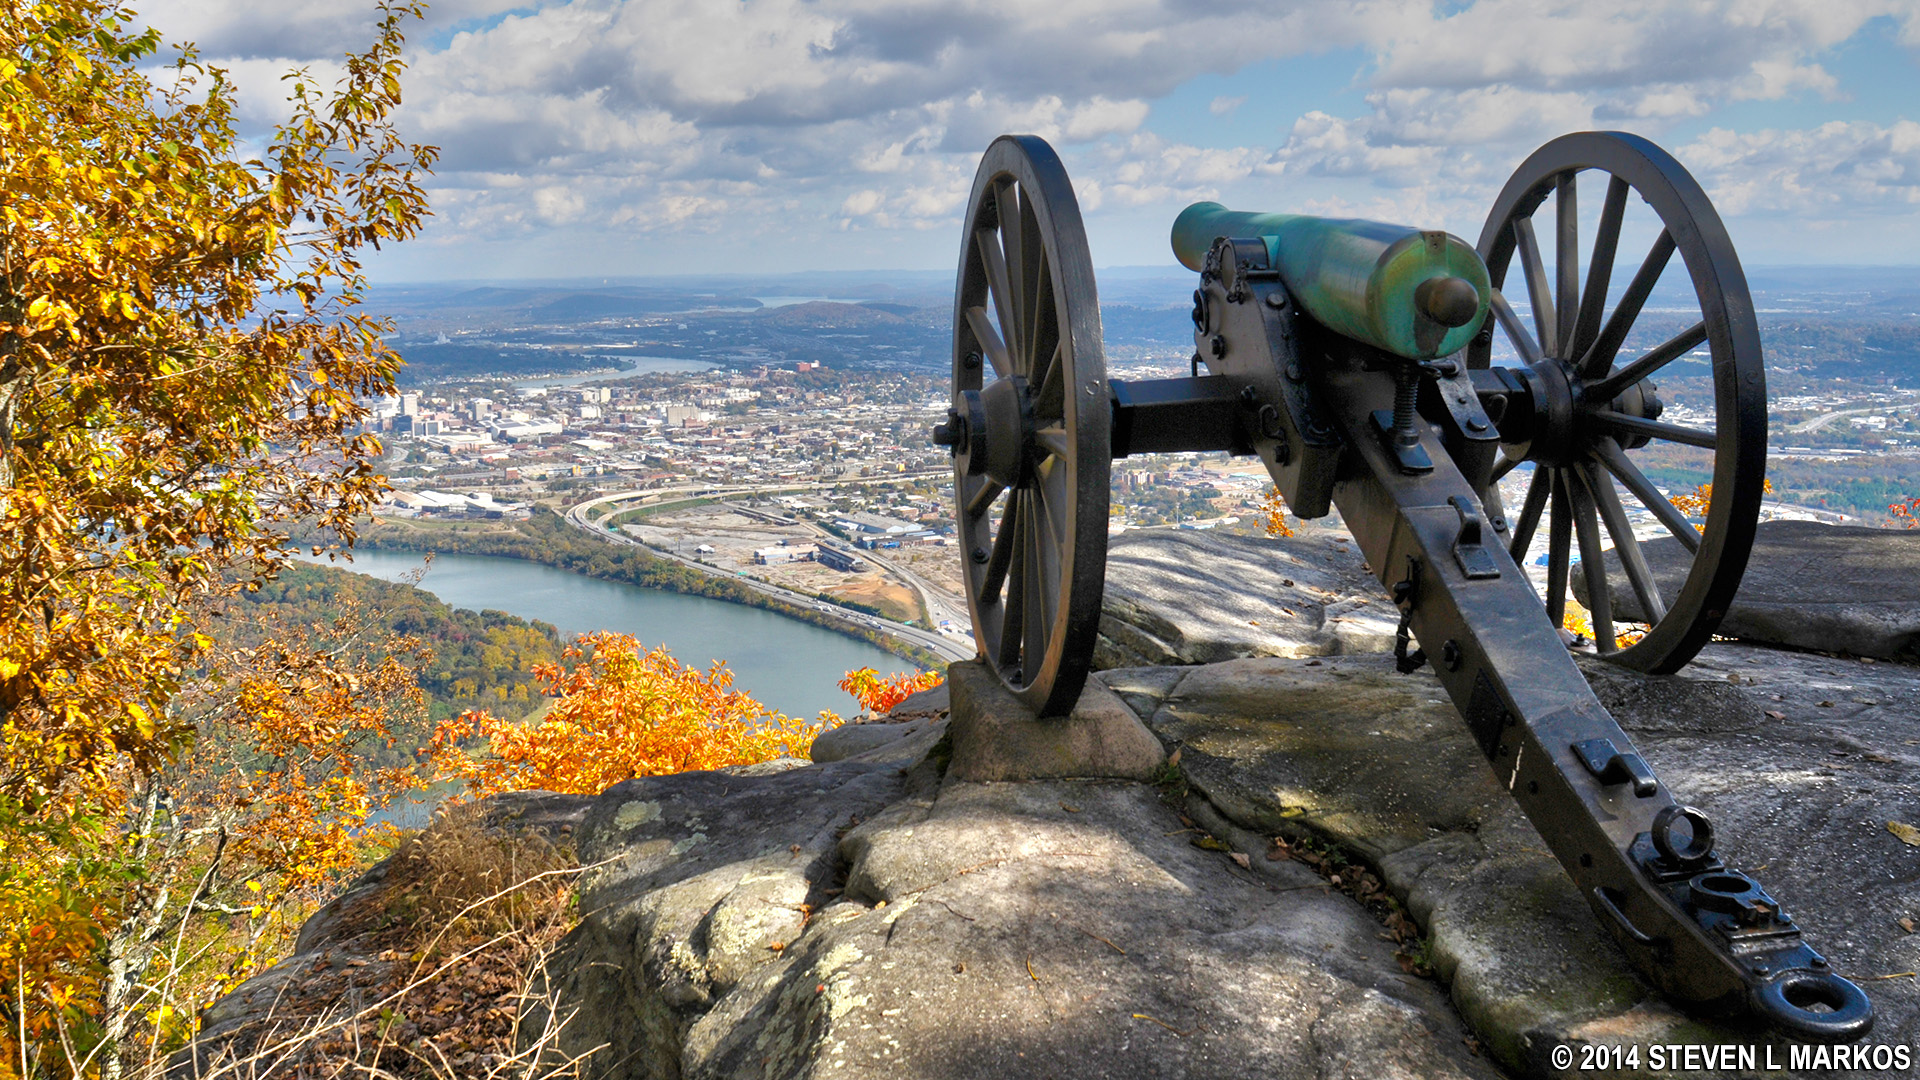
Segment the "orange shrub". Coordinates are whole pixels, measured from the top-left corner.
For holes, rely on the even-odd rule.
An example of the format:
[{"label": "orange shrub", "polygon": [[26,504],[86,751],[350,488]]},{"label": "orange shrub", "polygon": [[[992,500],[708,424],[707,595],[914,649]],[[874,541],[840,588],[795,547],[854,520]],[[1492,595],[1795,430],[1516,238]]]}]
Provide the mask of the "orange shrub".
[{"label": "orange shrub", "polygon": [[868,667],[847,672],[838,685],[857,700],[865,711],[877,714],[885,713],[912,694],[938,686],[944,681],[944,674],[937,671],[927,671],[916,674],[901,673],[882,680],[874,668]]},{"label": "orange shrub", "polygon": [[[436,726],[427,752],[441,775],[463,782],[475,796],[526,789],[594,795],[625,779],[756,763],[784,756],[804,756],[818,726],[768,709],[744,692],[730,691],[733,675],[719,662],[706,671],[684,667],[662,648],[644,652],[630,635],[600,632],[581,636],[566,649],[562,664],[535,669],[544,693],[558,699],[547,712],[520,723],[504,722],[482,711],[470,711]],[[460,743],[475,736],[487,740],[485,754],[469,753]]]},{"label": "orange shrub", "polygon": [[1920,528],[1920,496],[1914,496],[1897,503],[1889,505],[1890,516],[1907,529]]},{"label": "orange shrub", "polygon": [[1264,497],[1260,510],[1264,516],[1263,523],[1266,534],[1270,537],[1279,538],[1291,537],[1295,534],[1285,520],[1285,504],[1277,488],[1273,486]]}]

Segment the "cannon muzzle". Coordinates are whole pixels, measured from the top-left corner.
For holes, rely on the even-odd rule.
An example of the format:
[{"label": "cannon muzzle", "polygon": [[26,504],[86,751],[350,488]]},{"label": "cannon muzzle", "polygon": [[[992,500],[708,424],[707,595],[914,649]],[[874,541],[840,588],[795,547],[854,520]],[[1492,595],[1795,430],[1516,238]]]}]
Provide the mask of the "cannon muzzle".
[{"label": "cannon muzzle", "polygon": [[1216,238],[1258,238],[1266,244],[1270,266],[1277,269],[1290,294],[1312,318],[1338,333],[1408,359],[1426,360],[1463,349],[1484,322],[1491,296],[1488,271],[1474,248],[1451,234],[1363,220],[1317,218],[1303,215],[1230,211],[1218,203],[1204,202],[1189,206],[1174,222],[1171,239],[1175,255],[1188,269],[1199,270]]}]

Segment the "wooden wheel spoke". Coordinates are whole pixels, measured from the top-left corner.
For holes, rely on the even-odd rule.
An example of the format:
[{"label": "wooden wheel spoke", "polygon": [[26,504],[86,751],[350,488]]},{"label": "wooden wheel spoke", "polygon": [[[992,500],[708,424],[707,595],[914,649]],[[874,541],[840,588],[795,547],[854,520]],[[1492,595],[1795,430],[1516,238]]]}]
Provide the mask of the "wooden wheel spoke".
[{"label": "wooden wheel spoke", "polygon": [[1696,348],[1708,339],[1704,319],[1587,388],[1588,400],[1607,402],[1675,360]]},{"label": "wooden wheel spoke", "polygon": [[1017,355],[1019,346],[1017,313],[1015,308],[1014,285],[1010,277],[1010,268],[997,231],[990,227],[984,227],[976,232],[976,242],[986,274],[988,291],[1000,337],[1005,343],[1009,359],[1008,374],[1014,370],[1011,358]]},{"label": "wooden wheel spoke", "polygon": [[1563,470],[1563,476],[1573,474],[1570,494],[1576,535],[1581,555],[1582,568],[1588,591],[1588,609],[1593,629],[1596,648],[1603,654],[1618,651],[1613,625],[1608,578],[1593,495],[1586,483],[1586,474],[1576,466]]},{"label": "wooden wheel spoke", "polygon": [[1555,470],[1550,498],[1548,587],[1546,606],[1551,621],[1555,627],[1564,627],[1571,558],[1572,510],[1569,479],[1560,470]]},{"label": "wooden wheel spoke", "polygon": [[1062,458],[1071,456],[1073,449],[1068,434],[1064,428],[1056,426],[1041,429],[1035,432],[1036,443],[1049,455]]},{"label": "wooden wheel spoke", "polygon": [[1057,527],[1042,488],[1036,487],[1029,497],[1033,523],[1031,542],[1033,546],[1033,574],[1039,600],[1039,619],[1034,623],[1040,637],[1039,652],[1044,653],[1053,628],[1058,610],[1058,592],[1060,577],[1059,555],[1062,530]]},{"label": "wooden wheel spoke", "polygon": [[1565,358],[1576,354],[1571,346],[1578,318],[1580,297],[1580,278],[1578,232],[1577,171],[1569,170],[1556,177],[1556,263],[1555,322],[1557,334],[1555,355]]},{"label": "wooden wheel spoke", "polygon": [[1056,341],[1043,370],[1037,374],[1037,386],[1032,395],[1032,403],[1036,417],[1049,420],[1064,418],[1064,387],[1063,370],[1066,365],[1066,359],[1063,354],[1066,346],[1064,341]]},{"label": "wooden wheel spoke", "polygon": [[1614,542],[1614,549],[1638,601],[1645,622],[1653,625],[1666,617],[1666,604],[1613,485],[1612,477],[1601,465],[1590,463],[1582,466],[1582,472],[1593,495],[1603,523]]},{"label": "wooden wheel spoke", "polygon": [[1594,423],[1618,431],[1671,441],[1707,449],[1716,449],[1718,436],[1713,432],[1647,419],[1609,410],[1602,410],[1590,414]]},{"label": "wooden wheel spoke", "polygon": [[1025,353],[1030,344],[1024,339],[1028,328],[1026,306],[1026,276],[1029,270],[1026,261],[1026,236],[1022,218],[1027,213],[1025,191],[1016,192],[1016,186],[1010,183],[1005,187],[1006,199],[999,207],[998,230],[1008,288],[1002,317],[1010,351],[1013,355],[1016,374],[1024,374]]},{"label": "wooden wheel spoke", "polygon": [[1018,668],[1020,650],[1030,613],[1027,606],[1031,595],[1026,587],[1028,557],[1026,501],[1022,491],[1016,490],[1009,500],[1008,517],[1012,520],[1003,522],[1001,535],[996,536],[996,549],[1004,535],[1011,555],[1007,576],[1009,583],[1007,594],[998,661],[1004,671]]},{"label": "wooden wheel spoke", "polygon": [[1507,476],[1519,464],[1522,459],[1508,458],[1503,451],[1491,471],[1489,482],[1490,486],[1496,484]]},{"label": "wooden wheel spoke", "polygon": [[1531,218],[1517,218],[1512,223],[1517,253],[1521,262],[1539,345],[1544,352],[1554,352],[1557,341],[1555,315],[1550,287]]},{"label": "wooden wheel spoke", "polygon": [[[1071,508],[1071,493],[1068,486],[1070,476],[1063,457],[1044,462],[1037,471],[1039,482],[1036,487],[1039,512],[1044,520],[1049,533],[1049,541],[1055,551],[1065,551],[1064,540],[1069,537],[1068,512]],[[1060,570],[1059,560],[1054,560],[1054,570]]]},{"label": "wooden wheel spoke", "polygon": [[1600,220],[1597,227],[1588,271],[1582,292],[1580,306],[1569,355],[1584,357],[1596,339],[1604,310],[1628,195],[1631,189],[1624,179],[1614,175],[1610,181]]},{"label": "wooden wheel spoke", "polygon": [[969,328],[985,353],[997,377],[1004,378],[1013,374],[1013,361],[1007,347],[994,327],[984,307],[976,305],[966,309],[965,315]]},{"label": "wooden wheel spoke", "polygon": [[1491,304],[1497,321],[1524,362],[1530,366],[1540,363],[1544,355],[1541,343],[1535,341],[1499,290],[1493,290]]},{"label": "wooden wheel spoke", "polygon": [[1031,377],[1043,351],[1051,352],[1047,343],[1041,341],[1043,326],[1050,302],[1043,306],[1043,297],[1050,297],[1050,280],[1044,243],[1037,216],[1029,200],[1022,200],[1020,251],[1021,294],[1018,314],[1022,321],[1021,342],[1023,351],[1017,358],[1022,374]]},{"label": "wooden wheel spoke", "polygon": [[1008,576],[1014,552],[1014,531],[1019,521],[1019,499],[1010,497],[1003,513],[999,530],[995,533],[980,592],[981,599],[990,601],[998,597]]},{"label": "wooden wheel spoke", "polygon": [[1671,233],[1663,229],[1595,341],[1582,354],[1577,365],[1578,371],[1590,377],[1602,375],[1609,368],[1675,250],[1675,242]]},{"label": "wooden wheel spoke", "polygon": [[1686,518],[1627,457],[1613,438],[1603,437],[1595,441],[1594,452],[1597,460],[1635,496],[1689,552],[1697,553],[1700,545],[1700,535]]},{"label": "wooden wheel spoke", "polygon": [[1518,520],[1514,523],[1509,550],[1511,558],[1525,570],[1524,561],[1531,546],[1539,522],[1553,487],[1553,470],[1543,467],[1536,467],[1527,491]]},{"label": "wooden wheel spoke", "polygon": [[980,488],[969,499],[965,508],[965,514],[970,519],[978,519],[990,509],[993,503],[1005,489],[1002,485],[990,479],[984,479]]}]

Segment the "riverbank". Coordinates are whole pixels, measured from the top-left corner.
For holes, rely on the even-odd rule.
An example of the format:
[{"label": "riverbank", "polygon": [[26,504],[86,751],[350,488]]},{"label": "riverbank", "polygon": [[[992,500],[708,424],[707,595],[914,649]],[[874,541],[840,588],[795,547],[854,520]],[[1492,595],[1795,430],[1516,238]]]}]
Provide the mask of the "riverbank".
[{"label": "riverbank", "polygon": [[644,548],[610,544],[569,526],[550,510],[538,509],[528,521],[470,522],[406,521],[376,518],[360,531],[354,546],[359,549],[498,556],[524,560],[602,580],[727,601],[764,610],[867,642],[925,669],[944,668],[945,661],[928,650],[815,609],[806,608],[758,592],[731,578],[707,574],[658,556]]}]

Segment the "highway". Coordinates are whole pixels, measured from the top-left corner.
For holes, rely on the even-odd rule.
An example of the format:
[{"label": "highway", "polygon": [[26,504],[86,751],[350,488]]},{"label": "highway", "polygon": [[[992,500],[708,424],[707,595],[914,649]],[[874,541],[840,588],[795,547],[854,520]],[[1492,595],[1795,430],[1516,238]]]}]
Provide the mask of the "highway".
[{"label": "highway", "polygon": [[[852,625],[885,633],[934,652],[948,661],[972,659],[974,653],[971,646],[944,635],[853,610],[750,577],[742,576],[659,549],[647,548],[650,554],[717,577],[732,579],[759,593],[804,608],[815,610]],[[632,537],[596,526],[587,519],[587,510],[606,503],[631,500],[640,496],[682,494],[694,497],[787,493],[813,490],[830,485],[815,483],[802,485],[754,486],[723,486],[705,485],[620,492],[575,504],[564,514],[567,523],[609,543],[645,547]],[[872,561],[898,573],[928,598],[938,598],[920,579],[879,558]],[[864,481],[840,481],[836,484],[896,482],[917,477],[911,475]],[[943,607],[929,602],[929,611],[937,620]]]},{"label": "highway", "polygon": [[1787,432],[1796,434],[1814,432],[1842,419],[1862,415],[1882,414],[1912,407],[1914,402],[1902,402],[1877,404],[1872,406],[1846,409],[1826,413],[1787,428]]}]

